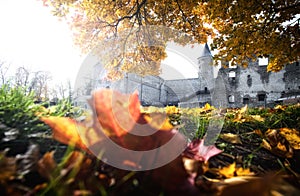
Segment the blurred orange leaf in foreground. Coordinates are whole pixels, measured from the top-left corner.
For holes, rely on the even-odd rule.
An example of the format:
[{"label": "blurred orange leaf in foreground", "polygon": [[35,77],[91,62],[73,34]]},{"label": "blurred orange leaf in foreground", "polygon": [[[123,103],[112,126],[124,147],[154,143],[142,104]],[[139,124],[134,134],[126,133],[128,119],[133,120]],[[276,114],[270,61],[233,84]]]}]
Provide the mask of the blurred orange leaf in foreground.
[{"label": "blurred orange leaf in foreground", "polygon": [[[108,159],[112,159],[116,162],[120,162],[122,169],[125,164],[127,170],[154,169],[149,171],[149,173],[153,180],[165,189],[169,193],[174,193],[178,194],[178,189],[183,193],[193,195],[199,193],[194,184],[193,177],[188,174],[184,167],[182,157],[182,153],[187,146],[187,142],[182,134],[172,127],[168,120],[166,115],[156,114],[142,114],[140,111],[140,104],[137,91],[130,95],[125,95],[109,89],[102,89],[94,92],[89,102],[93,112],[93,122],[89,123],[83,122],[79,123],[72,119],[57,117],[42,117],[41,119],[53,129],[53,138],[65,144],[73,145],[90,153],[103,160]],[[203,144],[203,140],[199,140],[194,149],[196,154],[191,157],[201,161],[207,161],[210,157],[222,152],[215,147],[211,146],[198,145]]]}]

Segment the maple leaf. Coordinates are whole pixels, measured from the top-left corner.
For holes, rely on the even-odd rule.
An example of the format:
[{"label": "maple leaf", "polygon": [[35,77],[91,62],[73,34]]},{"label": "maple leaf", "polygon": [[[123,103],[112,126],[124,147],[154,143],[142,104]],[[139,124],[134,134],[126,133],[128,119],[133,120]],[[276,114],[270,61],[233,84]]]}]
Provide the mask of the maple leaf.
[{"label": "maple leaf", "polygon": [[138,96],[138,92],[136,91],[131,95],[128,96],[117,91],[113,91],[109,89],[102,89],[98,91],[95,91],[92,97],[89,101],[89,103],[94,110],[94,115],[97,119],[108,136],[115,136],[119,137],[126,134],[135,126],[137,122],[140,117],[140,104]]},{"label": "maple leaf", "polygon": [[222,152],[223,151],[217,148],[213,145],[207,146],[204,145],[204,140],[202,139],[197,139],[188,144],[187,148],[186,149],[183,154],[186,157],[197,160],[207,162],[210,158],[211,157],[216,155]]},{"label": "maple leaf", "polygon": [[233,163],[218,170],[218,173],[227,178],[230,178],[234,176],[247,176],[255,174],[249,170],[251,169],[247,168],[237,167],[235,162],[233,162]]},{"label": "maple leaf", "polygon": [[[92,99],[89,102],[94,111],[93,123],[89,125],[84,123],[79,123],[74,120],[65,118],[42,118],[43,121],[50,125],[53,129],[53,135],[55,139],[66,144],[71,142],[80,148],[89,152],[109,164],[115,167],[127,170],[148,170],[147,175],[151,176],[153,180],[159,184],[166,192],[174,194],[179,192],[193,195],[198,192],[190,176],[184,167],[181,154],[186,146],[186,142],[183,135],[173,128],[165,118],[167,117],[156,114],[148,116],[140,113],[140,103],[136,92],[131,95],[125,95],[118,92],[107,89],[102,89],[93,93]],[[212,152],[205,152],[204,160],[208,160],[208,156],[212,156]],[[206,149],[204,146],[203,150],[210,150],[211,146]]]},{"label": "maple leaf", "polygon": [[78,123],[76,120],[68,118],[51,116],[49,117],[41,117],[41,120],[50,126],[52,130],[53,134],[53,138],[60,142],[68,145],[75,146],[81,149],[88,151],[86,144],[91,144],[99,141],[103,138],[98,135],[94,133],[96,132],[92,130],[89,130],[93,128],[88,128],[83,125],[82,123]]}]

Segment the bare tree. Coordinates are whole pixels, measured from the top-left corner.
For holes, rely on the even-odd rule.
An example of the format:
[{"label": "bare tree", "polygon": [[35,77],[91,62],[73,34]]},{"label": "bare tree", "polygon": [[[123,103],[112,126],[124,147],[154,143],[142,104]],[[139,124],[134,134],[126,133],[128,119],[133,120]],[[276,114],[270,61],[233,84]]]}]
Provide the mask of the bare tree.
[{"label": "bare tree", "polygon": [[57,91],[58,89],[58,94],[60,98],[65,99],[66,95],[66,90],[67,90],[64,84],[63,83],[59,83],[61,84],[56,85]]},{"label": "bare tree", "polygon": [[49,86],[48,84],[52,77],[51,76],[49,72],[41,71],[36,71],[38,72],[34,72],[34,75],[32,79],[31,78],[31,83],[29,87],[29,92],[34,91],[37,99],[40,100],[44,99],[48,99],[49,97],[48,92],[49,94]]},{"label": "bare tree", "polygon": [[28,69],[23,66],[18,68],[17,69],[15,75],[15,84],[16,86],[23,87],[25,90],[28,87],[29,83],[30,76],[30,72],[29,69]]},{"label": "bare tree", "polygon": [[9,64],[8,64],[4,61],[0,61],[0,77],[1,85],[5,84],[7,81],[7,73],[10,66]]}]

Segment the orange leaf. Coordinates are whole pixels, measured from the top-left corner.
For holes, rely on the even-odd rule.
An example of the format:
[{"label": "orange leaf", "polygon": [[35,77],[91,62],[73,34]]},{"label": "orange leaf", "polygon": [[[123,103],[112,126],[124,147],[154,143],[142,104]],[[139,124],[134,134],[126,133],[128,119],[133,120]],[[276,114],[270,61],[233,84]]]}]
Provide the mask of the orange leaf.
[{"label": "orange leaf", "polygon": [[[41,117],[41,120],[47,124],[52,128],[53,134],[53,138],[62,143],[69,145],[75,146],[84,150],[87,150],[87,146],[84,144],[90,144],[91,142],[88,143],[87,140],[91,137],[84,137],[88,131],[88,129],[79,123],[72,119],[68,118],[50,116],[52,117]],[[96,133],[94,132],[92,131],[92,133]]]},{"label": "orange leaf", "polygon": [[254,173],[250,171],[250,168],[245,168],[245,169],[241,167],[240,168],[236,168],[236,175],[239,176],[253,175]]},{"label": "orange leaf", "polygon": [[235,172],[236,163],[235,162],[226,167],[223,167],[223,168],[219,170],[219,173],[227,178],[233,177]]},{"label": "orange leaf", "polygon": [[44,155],[38,162],[38,171],[42,177],[43,176],[45,178],[50,179],[53,172],[57,165],[54,159],[53,160],[54,151],[50,152],[48,152],[44,154]]},{"label": "orange leaf", "polygon": [[108,136],[115,136],[119,137],[129,132],[133,128],[140,116],[140,103],[138,97],[138,92],[136,91],[131,95],[125,95],[120,93],[116,91],[113,91],[109,89],[102,89],[93,93],[92,99],[88,101],[94,110],[94,114],[103,129]]}]

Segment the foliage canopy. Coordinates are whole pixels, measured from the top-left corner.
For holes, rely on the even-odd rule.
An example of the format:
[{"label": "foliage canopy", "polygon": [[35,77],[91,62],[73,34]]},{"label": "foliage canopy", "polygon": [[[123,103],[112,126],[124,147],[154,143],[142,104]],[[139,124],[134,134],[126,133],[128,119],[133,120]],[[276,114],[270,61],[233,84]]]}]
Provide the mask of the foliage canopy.
[{"label": "foliage canopy", "polygon": [[[299,61],[300,47],[299,14],[300,4],[298,0],[211,0],[164,0],[160,1],[150,0],[43,0],[45,5],[52,8],[55,15],[62,17],[66,17],[69,21],[74,33],[75,41],[84,51],[88,51],[101,41],[106,40],[110,37],[120,36],[109,44],[115,49],[116,40],[123,49],[114,56],[108,55],[104,64],[109,71],[109,75],[113,77],[120,75],[122,71],[133,72],[143,75],[148,74],[158,74],[160,69],[160,61],[166,57],[166,42],[173,41],[182,44],[205,43],[210,37],[213,41],[211,49],[218,49],[219,53],[215,56],[215,60],[230,61],[234,64],[247,66],[248,62],[259,57],[269,57],[268,71],[279,71],[288,63]],[[153,37],[155,30],[146,36],[147,26],[164,26],[170,30],[163,30]],[[190,38],[185,40],[186,35]],[[121,39],[124,43],[120,44]],[[124,31],[123,35],[119,36]]]}]

